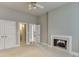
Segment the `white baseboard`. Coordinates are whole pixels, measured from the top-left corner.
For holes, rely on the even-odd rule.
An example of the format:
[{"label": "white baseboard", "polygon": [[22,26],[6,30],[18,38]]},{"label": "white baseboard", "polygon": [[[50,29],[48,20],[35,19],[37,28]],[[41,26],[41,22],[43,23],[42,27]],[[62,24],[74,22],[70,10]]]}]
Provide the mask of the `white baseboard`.
[{"label": "white baseboard", "polygon": [[30,43],[26,43],[26,45],[30,45]]},{"label": "white baseboard", "polygon": [[52,48],[52,46],[47,43],[41,42],[40,43],[44,46],[48,46],[46,47]]},{"label": "white baseboard", "polygon": [[69,53],[75,56],[78,57],[79,57],[79,53],[73,51],[71,52]]},{"label": "white baseboard", "polygon": [[[72,52],[68,52],[68,53],[70,53],[71,55],[73,55],[77,57],[79,56],[79,53],[76,52],[73,52],[73,51]],[[47,44],[48,43],[40,42],[42,45],[52,48],[52,46]],[[67,52],[67,51],[66,51]]]},{"label": "white baseboard", "polygon": [[40,42],[41,44],[47,46],[49,44],[42,42]]},{"label": "white baseboard", "polygon": [[46,45],[51,48],[52,48],[52,45],[50,44]]},{"label": "white baseboard", "polygon": [[17,44],[16,47],[19,47],[20,45],[21,44]]}]

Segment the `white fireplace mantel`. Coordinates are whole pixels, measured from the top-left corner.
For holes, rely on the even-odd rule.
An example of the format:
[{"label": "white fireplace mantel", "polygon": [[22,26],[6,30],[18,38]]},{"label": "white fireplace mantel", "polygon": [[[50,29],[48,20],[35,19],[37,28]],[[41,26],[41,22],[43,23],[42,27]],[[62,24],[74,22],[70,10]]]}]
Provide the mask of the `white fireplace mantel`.
[{"label": "white fireplace mantel", "polygon": [[[60,35],[51,35],[51,47],[60,49],[71,53],[72,49],[72,36],[68,36]],[[55,39],[67,40],[67,49],[64,49],[59,47],[55,47],[53,44],[54,39]]]}]

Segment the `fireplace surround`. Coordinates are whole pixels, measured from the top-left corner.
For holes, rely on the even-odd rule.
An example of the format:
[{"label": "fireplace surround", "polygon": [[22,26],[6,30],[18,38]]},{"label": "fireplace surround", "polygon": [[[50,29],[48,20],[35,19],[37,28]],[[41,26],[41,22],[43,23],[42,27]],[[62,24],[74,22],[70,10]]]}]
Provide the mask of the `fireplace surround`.
[{"label": "fireplace surround", "polygon": [[72,48],[72,36],[68,36],[60,35],[51,35],[51,47],[55,48],[66,51],[71,52]]}]

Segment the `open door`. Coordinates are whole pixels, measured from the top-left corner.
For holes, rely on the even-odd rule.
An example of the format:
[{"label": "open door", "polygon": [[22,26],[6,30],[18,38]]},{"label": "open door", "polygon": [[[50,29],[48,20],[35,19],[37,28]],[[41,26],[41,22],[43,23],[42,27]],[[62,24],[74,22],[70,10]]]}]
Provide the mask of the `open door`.
[{"label": "open door", "polygon": [[35,43],[40,43],[40,25],[38,25],[34,24],[34,40],[37,42]]},{"label": "open door", "polygon": [[40,41],[40,25],[33,24],[29,24],[29,42],[32,43],[39,43]]},{"label": "open door", "polygon": [[33,38],[33,24],[29,24],[29,42],[32,43],[33,43],[34,39]]}]

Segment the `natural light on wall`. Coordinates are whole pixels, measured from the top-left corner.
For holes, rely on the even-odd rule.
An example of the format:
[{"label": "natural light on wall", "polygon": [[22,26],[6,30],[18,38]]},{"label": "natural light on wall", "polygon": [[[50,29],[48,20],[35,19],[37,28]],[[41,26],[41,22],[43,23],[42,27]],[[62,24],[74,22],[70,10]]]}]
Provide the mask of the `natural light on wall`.
[{"label": "natural light on wall", "polygon": [[24,29],[24,24],[20,24],[20,29],[21,31],[23,27]]}]

